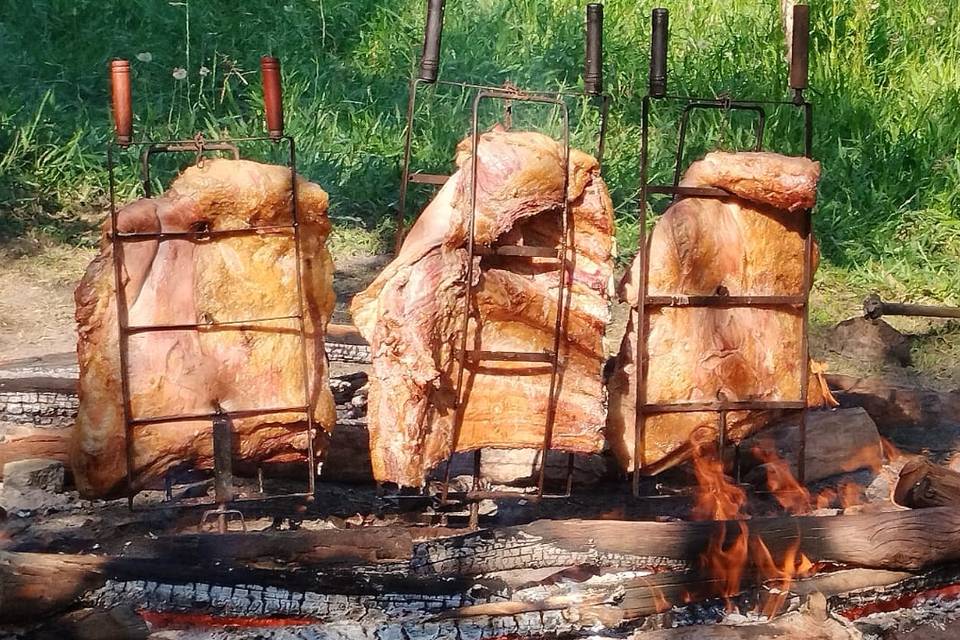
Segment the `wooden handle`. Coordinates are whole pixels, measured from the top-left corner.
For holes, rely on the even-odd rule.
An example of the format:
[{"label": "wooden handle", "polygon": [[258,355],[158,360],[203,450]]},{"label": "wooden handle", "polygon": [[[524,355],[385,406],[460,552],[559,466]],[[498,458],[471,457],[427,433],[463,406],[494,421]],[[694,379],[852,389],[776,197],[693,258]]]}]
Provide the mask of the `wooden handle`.
[{"label": "wooden handle", "polygon": [[109,66],[111,87],[112,110],[115,128],[115,134],[117,143],[122,146],[128,146],[132,140],[132,107],[130,65],[129,60],[117,59],[111,61]]},{"label": "wooden handle", "polygon": [[445,0],[427,0],[427,13],[425,25],[424,40],[418,77],[425,82],[432,83],[437,80],[438,73]]},{"label": "wooden handle", "polygon": [[649,94],[654,97],[662,97],[666,95],[667,79],[667,52],[669,21],[669,14],[666,8],[656,8],[652,10],[651,21],[651,49],[649,79]]},{"label": "wooden handle", "polygon": [[271,138],[277,139],[283,136],[284,122],[282,100],[280,59],[264,55],[260,60],[264,100],[265,116],[268,133]]},{"label": "wooden handle", "polygon": [[600,95],[603,91],[602,60],[603,62],[602,45],[603,15],[603,6],[598,3],[589,3],[586,8],[586,50],[584,80],[584,88],[586,93],[592,95]]},{"label": "wooden handle", "polygon": [[793,10],[793,16],[792,39],[790,69],[790,88],[797,90],[807,89],[808,83],[809,51],[809,7],[805,5],[794,5]]}]

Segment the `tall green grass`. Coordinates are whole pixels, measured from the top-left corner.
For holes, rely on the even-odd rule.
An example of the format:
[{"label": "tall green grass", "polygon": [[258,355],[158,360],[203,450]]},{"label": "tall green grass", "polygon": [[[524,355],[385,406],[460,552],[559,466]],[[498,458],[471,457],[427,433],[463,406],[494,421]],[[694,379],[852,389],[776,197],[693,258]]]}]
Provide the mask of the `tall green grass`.
[{"label": "tall green grass", "polygon": [[[421,0],[294,0],[279,1],[36,0],[30,3],[0,2],[0,199],[0,236],[44,233],[71,242],[89,242],[91,223],[101,214],[106,182],[104,148],[110,133],[105,69],[110,57],[129,57],[134,71],[135,128],[139,137],[183,138],[201,129],[210,137],[259,133],[262,118],[257,59],[266,52],[282,58],[288,130],[298,139],[300,170],[330,190],[338,224],[387,232],[397,196],[408,77],[415,63],[424,14]],[[815,155],[824,165],[816,226],[826,265],[860,287],[878,288],[894,296],[960,301],[960,5],[954,0],[813,0],[811,98],[815,103]],[[625,260],[635,251],[640,99],[646,89],[649,11],[656,3],[671,9],[670,90],[697,95],[784,97],[786,71],[777,2],[748,0],[607,1],[605,6],[606,87],[614,99],[604,169],[617,208],[619,240]],[[441,77],[536,88],[576,88],[581,83],[583,2],[569,0],[447,0]],[[422,170],[449,168],[454,144],[469,130],[469,97],[454,90],[428,89],[421,96],[413,159]],[[743,145],[746,137],[722,118],[704,118],[691,130],[691,153]],[[653,122],[652,149],[659,175],[668,175],[676,112],[661,106]],[[798,119],[789,109],[772,114],[766,137],[771,148],[797,153]],[[573,109],[573,142],[590,149],[595,131],[595,113]],[[136,164],[129,157],[120,164],[120,197],[136,196]]]}]

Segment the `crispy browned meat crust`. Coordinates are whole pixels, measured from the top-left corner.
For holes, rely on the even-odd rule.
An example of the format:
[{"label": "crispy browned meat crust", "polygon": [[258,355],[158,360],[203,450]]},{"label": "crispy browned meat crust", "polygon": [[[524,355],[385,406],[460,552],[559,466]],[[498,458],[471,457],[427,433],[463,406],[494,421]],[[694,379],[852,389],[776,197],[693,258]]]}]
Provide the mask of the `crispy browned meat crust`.
[{"label": "crispy browned meat crust", "polygon": [[[803,218],[800,212],[814,205],[820,164],[809,160],[770,153],[715,153],[691,165],[683,181],[684,186],[707,186],[725,189],[735,195],[724,200],[688,198],[675,203],[657,222],[648,240],[649,268],[648,295],[712,295],[725,290],[729,296],[802,294],[803,284]],[[801,378],[809,373],[801,358],[802,317],[799,310],[751,308],[666,308],[650,311],[648,323],[647,402],[662,403],[726,400],[799,400]],[[637,315],[633,310],[611,380],[608,440],[625,470],[634,469]],[[647,415],[642,467],[654,472],[682,459],[681,451],[694,429],[717,426],[717,414],[700,412]],[[727,419],[730,439],[743,437],[778,417],[770,412],[731,412]],[[633,306],[638,304],[641,261],[638,256],[621,283],[621,296]]]},{"label": "crispy browned meat crust", "polygon": [[[130,337],[128,354],[132,416],[136,418],[205,413],[220,407],[226,410],[303,406],[303,368],[294,319],[260,324],[254,330],[239,327],[138,334]],[[291,235],[266,234],[241,237],[220,236],[210,240],[147,240],[123,245],[124,288],[131,326],[237,320],[296,314],[295,251]],[[115,495],[125,489],[126,461],[113,264],[108,221],[98,257],[92,262],[75,292],[80,372],[80,408],[72,444],[73,469],[79,489],[87,496]],[[252,162],[216,159],[185,170],[162,197],[137,201],[120,210],[118,224],[122,232],[181,231],[205,227],[216,230],[287,224],[290,218],[290,170]],[[336,413],[328,384],[322,336],[333,305],[332,264],[324,243],[329,231],[327,194],[316,185],[300,179],[298,188],[308,340],[308,366],[316,420],[321,430],[333,428]],[[143,485],[179,465],[212,467],[211,421],[186,421],[135,427],[132,449],[135,475]],[[236,459],[251,461],[304,461],[307,448],[302,412],[236,419]]]},{"label": "crispy browned meat crust", "polygon": [[[368,410],[374,477],[408,486],[421,486],[430,470],[448,457],[452,448],[463,451],[484,447],[539,447],[543,443],[550,378],[548,364],[485,362],[467,364],[465,375],[465,406],[462,427],[456,437],[453,431],[457,366],[455,350],[460,345],[467,254],[465,246],[469,216],[471,161],[466,141],[458,147],[458,170],[421,215],[396,258],[367,290],[357,295],[352,304],[355,323],[371,344],[373,361]],[[603,336],[608,317],[608,292],[612,271],[613,229],[612,206],[595,159],[572,150],[569,165],[572,218],[572,298],[567,306],[567,333],[562,346],[564,355],[553,440],[555,448],[588,453],[602,450],[607,397],[602,382]],[[477,241],[486,245],[496,240],[540,246],[559,246],[565,168],[562,147],[552,139],[536,133],[493,131],[483,134],[478,149]],[[537,259],[477,258],[476,297],[479,319],[468,325],[468,349],[534,351],[551,349],[557,302],[558,266]]]}]

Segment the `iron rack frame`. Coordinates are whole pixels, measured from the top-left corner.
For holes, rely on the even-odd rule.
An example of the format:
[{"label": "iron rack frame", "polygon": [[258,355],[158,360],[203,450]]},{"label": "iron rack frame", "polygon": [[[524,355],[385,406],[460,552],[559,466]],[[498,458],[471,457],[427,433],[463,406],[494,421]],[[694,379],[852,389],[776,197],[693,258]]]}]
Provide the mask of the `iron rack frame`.
[{"label": "iron rack frame", "polygon": [[[216,498],[212,501],[195,500],[178,502],[177,506],[217,506],[202,515],[201,525],[213,514],[217,517],[219,531],[225,532],[227,516],[243,514],[226,506],[288,498],[314,498],[316,490],[317,463],[315,445],[314,404],[311,399],[309,359],[307,353],[302,267],[302,246],[298,200],[296,146],[293,137],[284,134],[279,59],[264,55],[261,61],[265,107],[269,135],[206,142],[200,133],[192,140],[167,141],[133,140],[129,61],[113,60],[110,67],[116,139],[107,146],[111,229],[110,238],[112,251],[118,330],[122,409],[125,426],[125,450],[128,505],[131,510],[170,508],[166,503],[158,507],[134,508],[134,498],[142,489],[135,470],[135,432],[137,427],[197,420],[211,420]],[[228,411],[217,405],[203,413],[139,417],[133,415],[130,386],[129,336],[172,331],[198,331],[221,328],[249,330],[265,323],[295,319],[303,381],[303,403],[295,406],[232,410]],[[126,244],[148,241],[164,242],[177,240],[202,243],[218,237],[292,236],[295,256],[296,312],[288,315],[221,321],[143,325],[130,326],[123,279],[123,249]],[[291,207],[289,223],[224,230],[199,229],[173,232],[123,232],[119,230],[114,156],[117,150],[142,147],[140,158],[141,177],[145,198],[152,195],[150,171],[151,159],[160,154],[195,153],[198,164],[209,152],[229,152],[235,160],[240,158],[240,143],[267,142],[287,146],[287,163],[290,170]],[[232,483],[232,419],[272,415],[282,413],[304,413],[308,440],[307,491],[265,495],[255,498],[234,499]],[[167,501],[171,500],[170,475],[166,477]],[[262,468],[258,472],[261,494],[263,490]]]},{"label": "iron rack frame", "polygon": [[[561,247],[543,247],[503,245],[479,246],[475,242],[477,197],[477,154],[481,133],[479,129],[479,110],[483,101],[502,101],[505,107],[504,123],[510,127],[514,102],[554,105],[562,114],[564,167],[569,167],[570,141],[568,98],[586,98],[600,111],[596,159],[602,162],[610,101],[610,96],[602,91],[602,5],[593,2],[586,7],[586,55],[583,91],[528,91],[509,86],[498,87],[474,83],[438,79],[444,0],[427,0],[427,13],[423,47],[419,68],[410,81],[400,192],[396,218],[396,252],[400,249],[403,239],[409,184],[443,186],[451,176],[415,171],[411,169],[411,153],[416,120],[417,93],[421,86],[436,85],[476,91],[472,104],[470,141],[472,151],[470,201],[467,244],[468,260],[465,288],[465,309],[457,358],[456,403],[451,453],[445,465],[441,502],[446,503],[449,493],[451,467],[461,430],[466,399],[464,395],[464,372],[468,361],[521,362],[550,364],[551,369],[547,413],[536,494],[480,491],[482,449],[473,450],[473,489],[465,494],[470,506],[470,526],[477,526],[479,500],[486,498],[522,499],[532,501],[544,498],[569,497],[572,486],[574,454],[569,452],[564,493],[555,495],[545,494],[547,456],[553,445],[553,431],[557,408],[558,373],[562,363],[568,287],[568,246],[570,222],[569,189],[569,171],[564,171],[564,205],[561,223]],[[474,256],[495,255],[516,258],[541,258],[557,260],[559,268],[558,310],[552,348],[550,352],[494,352],[467,348],[467,334],[470,318],[474,316],[473,296]]]},{"label": "iron rack frame", "polygon": [[[710,198],[730,198],[731,194],[719,188],[680,186],[687,129],[691,113],[698,110],[746,111],[756,114],[754,151],[762,150],[767,107],[789,105],[803,113],[804,156],[812,158],[813,106],[804,96],[808,73],[809,8],[805,5],[795,5],[789,85],[793,92],[793,100],[742,100],[727,98],[702,98],[667,94],[667,61],[668,11],[659,7],[652,11],[649,89],[642,102],[641,123],[639,208],[641,219],[637,249],[642,262],[640,271],[636,360],[637,366],[637,381],[635,402],[633,496],[640,497],[640,476],[654,474],[671,460],[672,456],[658,465],[646,465],[646,416],[667,413],[696,412],[717,412],[717,439],[721,455],[727,444],[727,412],[737,410],[790,410],[800,412],[798,463],[798,478],[804,482],[805,464],[809,348],[808,341],[809,292],[812,285],[813,239],[811,210],[802,211],[804,244],[802,291],[801,295],[729,296],[649,296],[647,290],[649,255],[647,250],[646,211],[651,194],[671,195],[676,200],[683,197]],[[646,334],[648,309],[667,307],[787,307],[800,310],[802,314],[800,397],[797,401],[764,401],[758,400],[673,403],[648,403],[646,394],[647,342]],[[649,147],[650,114],[655,103],[667,101],[684,104],[680,120],[672,184],[661,185],[649,183],[650,162]],[[739,460],[739,443],[735,444],[735,455]]]}]

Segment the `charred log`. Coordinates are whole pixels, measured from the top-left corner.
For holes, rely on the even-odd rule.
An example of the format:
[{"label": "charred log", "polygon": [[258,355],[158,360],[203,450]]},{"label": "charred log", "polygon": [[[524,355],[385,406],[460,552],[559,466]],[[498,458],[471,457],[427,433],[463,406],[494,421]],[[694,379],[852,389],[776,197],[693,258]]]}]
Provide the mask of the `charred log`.
[{"label": "charred log", "polygon": [[960,473],[945,467],[934,464],[924,458],[917,458],[906,463],[901,470],[898,482],[894,491],[894,501],[902,506],[914,508],[957,506],[960,502]]}]

